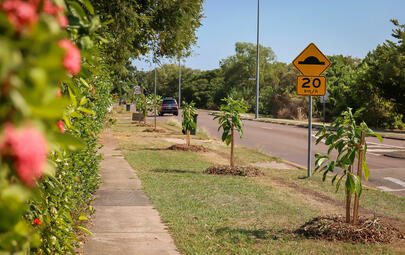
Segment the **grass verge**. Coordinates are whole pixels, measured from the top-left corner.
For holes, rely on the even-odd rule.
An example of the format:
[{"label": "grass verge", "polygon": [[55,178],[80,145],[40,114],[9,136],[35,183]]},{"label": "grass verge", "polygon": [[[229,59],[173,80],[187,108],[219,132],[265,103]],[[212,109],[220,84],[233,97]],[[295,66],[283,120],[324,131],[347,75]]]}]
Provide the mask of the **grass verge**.
[{"label": "grass verge", "polygon": [[[403,254],[405,250],[405,242],[388,245],[364,245],[306,239],[293,232],[307,221],[317,216],[343,212],[343,208],[338,205],[317,199],[316,194],[296,191],[295,186],[315,191],[336,201],[343,200],[343,193],[334,193],[333,187],[326,183],[322,183],[319,176],[309,179],[299,179],[305,173],[299,170],[271,169],[263,169],[269,176],[251,178],[231,176],[206,175],[201,172],[218,160],[213,157],[224,158],[229,149],[224,146],[206,145],[215,149],[218,153],[201,156],[202,152],[198,153],[166,150],[172,143],[162,138],[183,139],[180,129],[160,122],[158,127],[168,131],[163,134],[143,134],[141,128],[132,126],[129,120],[119,120],[114,130],[127,160],[135,170],[142,181],[145,191],[167,224],[179,250],[185,254]],[[365,190],[362,196],[361,205],[366,208],[399,220],[405,220],[405,206],[403,198],[374,190]],[[245,164],[260,162],[270,162],[277,159],[249,149],[237,147],[238,161]]]}]

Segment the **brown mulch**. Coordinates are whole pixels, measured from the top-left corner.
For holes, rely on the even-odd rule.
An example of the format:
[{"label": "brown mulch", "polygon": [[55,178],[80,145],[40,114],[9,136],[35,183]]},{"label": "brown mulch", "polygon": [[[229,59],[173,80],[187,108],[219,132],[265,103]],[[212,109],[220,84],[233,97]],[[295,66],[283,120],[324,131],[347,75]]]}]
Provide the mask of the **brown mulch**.
[{"label": "brown mulch", "polygon": [[226,165],[215,165],[204,170],[204,173],[209,174],[225,175],[244,176],[249,177],[260,176],[264,176],[264,173],[257,168],[256,167],[248,166],[236,166],[232,168],[230,166]]},{"label": "brown mulch", "polygon": [[322,239],[330,241],[343,241],[353,243],[373,244],[380,243],[391,243],[405,238],[404,233],[402,233],[396,228],[378,218],[373,218],[359,217],[358,224],[354,225],[345,222],[345,217],[338,215],[333,215],[329,216],[321,216],[313,219],[302,226],[295,232],[306,237],[316,239]]},{"label": "brown mulch", "polygon": [[152,127],[153,125],[147,122],[146,123],[137,121],[132,121],[131,124],[135,124],[135,126],[140,127]]},{"label": "brown mulch", "polygon": [[[345,202],[337,200],[330,197],[317,191],[307,188],[299,186],[295,183],[289,182],[279,177],[274,176],[267,173],[264,174],[269,177],[273,180],[281,184],[291,188],[303,194],[309,195],[317,201],[330,204],[334,206],[345,208]],[[396,226],[400,229],[398,230],[405,232],[405,222],[393,218],[380,213],[375,213],[377,212],[367,209],[360,206],[359,209],[359,213],[364,214],[371,214],[375,216],[384,220],[384,221]]]},{"label": "brown mulch", "polygon": [[156,129],[152,128],[148,128],[142,131],[145,132],[152,132],[163,133],[167,132],[165,130],[157,128]]},{"label": "brown mulch", "polygon": [[192,145],[188,146],[185,144],[176,144],[171,146],[167,149],[171,150],[184,151],[202,152],[206,152],[210,151],[209,149],[203,146],[199,145]]}]

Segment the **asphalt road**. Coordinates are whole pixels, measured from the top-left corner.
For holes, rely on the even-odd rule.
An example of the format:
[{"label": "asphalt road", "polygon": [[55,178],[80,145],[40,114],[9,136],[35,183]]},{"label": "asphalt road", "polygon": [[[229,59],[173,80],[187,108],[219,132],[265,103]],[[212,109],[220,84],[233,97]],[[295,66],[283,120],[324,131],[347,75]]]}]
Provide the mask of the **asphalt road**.
[{"label": "asphalt road", "polygon": [[[237,139],[237,145],[245,146],[249,148],[257,149],[265,153],[276,156],[299,165],[306,169],[307,163],[307,149],[308,145],[307,128],[298,127],[278,124],[266,123],[247,120],[244,123],[244,135],[242,139]],[[405,159],[393,158],[384,156],[385,153],[396,151],[405,151],[405,140],[384,139],[382,144],[375,138],[367,138],[368,147],[367,156],[367,162],[370,169],[370,180],[364,184],[405,197]],[[218,126],[217,121],[213,120],[213,116],[209,115],[209,111],[200,110],[197,124],[199,128],[203,128],[210,135],[220,139],[220,134],[217,130]],[[315,145],[316,138],[312,137],[312,164],[314,164],[314,157],[315,153],[327,153],[327,146],[322,143]],[[161,121],[172,116],[163,117],[159,117]],[[314,136],[317,130],[313,130]],[[180,113],[178,117],[181,121]]]}]

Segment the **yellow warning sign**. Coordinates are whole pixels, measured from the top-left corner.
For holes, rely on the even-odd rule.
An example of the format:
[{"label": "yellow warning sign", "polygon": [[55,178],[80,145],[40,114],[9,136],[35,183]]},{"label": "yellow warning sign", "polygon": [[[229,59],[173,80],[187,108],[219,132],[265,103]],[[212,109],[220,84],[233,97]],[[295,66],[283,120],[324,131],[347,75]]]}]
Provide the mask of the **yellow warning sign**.
[{"label": "yellow warning sign", "polygon": [[325,95],[326,91],[326,77],[324,76],[298,76],[297,79],[297,89],[296,91],[298,95],[313,96],[321,96]]},{"label": "yellow warning sign", "polygon": [[330,62],[325,56],[317,47],[315,44],[311,43],[294,59],[293,64],[303,75],[312,76],[317,76],[321,74],[330,66]]}]

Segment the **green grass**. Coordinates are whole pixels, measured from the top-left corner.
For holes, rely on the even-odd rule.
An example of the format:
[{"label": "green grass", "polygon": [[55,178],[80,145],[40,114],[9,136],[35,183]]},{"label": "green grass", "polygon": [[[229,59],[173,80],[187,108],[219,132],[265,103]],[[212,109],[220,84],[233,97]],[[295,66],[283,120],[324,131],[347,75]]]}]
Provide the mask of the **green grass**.
[{"label": "green grass", "polygon": [[[274,182],[270,177],[251,178],[230,176],[205,175],[202,171],[213,164],[209,157],[201,157],[201,153],[171,151],[166,149],[171,143],[161,139],[165,137],[184,138],[179,132],[179,128],[161,122],[158,126],[168,132],[163,134],[153,134],[141,132],[145,128],[132,127],[129,121],[118,121],[114,130],[120,137],[120,145],[127,159],[142,181],[144,189],[168,226],[178,248],[183,254],[387,254],[405,254],[405,242],[388,245],[364,245],[306,239],[293,232],[307,221],[326,212],[332,205],[319,203],[311,203],[308,196]],[[405,219],[405,208],[404,199],[383,192],[365,189],[360,204],[365,207],[401,220]],[[323,183],[318,175],[308,179],[299,179],[305,174],[299,170],[262,169],[271,175],[279,177],[297,185],[315,190],[332,198],[342,200],[342,193],[334,193],[334,188],[328,183]],[[257,162],[269,162],[278,159],[259,152],[245,148],[237,147],[236,152],[237,160],[246,164]],[[229,146],[207,145],[220,152],[222,158],[229,154]],[[128,133],[136,137],[125,138]]]},{"label": "green grass", "polygon": [[174,237],[178,248],[186,254],[360,254],[395,254],[394,249],[389,245],[354,245],[346,243],[309,240],[296,235],[293,231],[310,219],[318,215],[318,210],[308,205],[293,194],[285,193],[273,187],[260,184],[255,178],[205,175],[201,172],[212,164],[200,159],[196,154],[189,152],[178,152],[163,150],[167,144],[155,142],[153,146],[155,150],[146,149],[145,144],[132,145],[132,150],[125,153],[126,158],[141,178],[145,191],[161,214],[164,221],[168,223],[170,231]]},{"label": "green grass", "polygon": [[[384,214],[395,219],[405,221],[405,197],[401,197],[371,188],[364,187],[360,200],[360,206],[378,213]],[[289,182],[297,184],[299,186],[311,189],[319,192],[330,197],[341,201],[345,200],[344,186],[341,186],[338,192],[335,192],[336,189],[334,185],[331,185],[331,177],[329,177],[322,183],[322,175],[319,173],[314,173],[312,177],[308,179],[304,178],[307,174],[302,170],[296,170],[282,171],[274,169],[268,169],[267,171],[272,175],[282,178]]]}]

